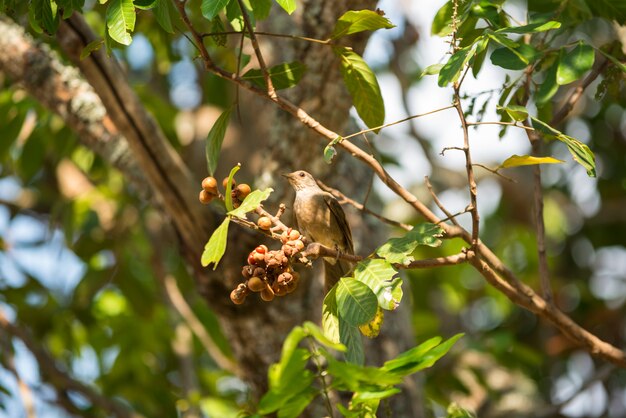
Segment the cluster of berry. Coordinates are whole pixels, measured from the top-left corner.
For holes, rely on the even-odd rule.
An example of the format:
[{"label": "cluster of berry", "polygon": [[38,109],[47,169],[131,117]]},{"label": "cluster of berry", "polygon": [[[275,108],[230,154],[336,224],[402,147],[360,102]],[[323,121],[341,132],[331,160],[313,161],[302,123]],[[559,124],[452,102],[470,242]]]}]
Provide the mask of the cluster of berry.
[{"label": "cluster of berry", "polygon": [[[208,176],[202,182],[202,189],[199,194],[199,201],[203,204],[208,204],[216,197],[222,198],[217,187],[217,181],[214,177]],[[237,208],[241,203],[251,192],[251,187],[247,184],[243,183],[238,186],[233,178],[232,183],[232,188],[231,195],[234,207]],[[222,183],[224,190],[227,186],[228,178],[225,178]]]},{"label": "cluster of berry", "polygon": [[292,269],[290,259],[303,249],[304,245],[301,235],[297,230],[289,229],[281,235],[282,248],[278,250],[269,250],[267,246],[260,245],[248,255],[247,263],[242,270],[242,274],[247,282],[239,284],[231,293],[230,297],[233,303],[240,304],[244,302],[247,295],[251,292],[260,293],[261,300],[268,301],[273,300],[275,296],[283,296],[296,290],[300,275]]}]

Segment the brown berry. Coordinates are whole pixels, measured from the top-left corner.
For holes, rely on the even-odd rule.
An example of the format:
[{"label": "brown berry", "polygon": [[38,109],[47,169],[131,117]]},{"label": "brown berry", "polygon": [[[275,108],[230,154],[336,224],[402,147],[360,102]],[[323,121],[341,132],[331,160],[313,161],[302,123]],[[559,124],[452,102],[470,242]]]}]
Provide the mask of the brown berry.
[{"label": "brown berry", "polygon": [[202,188],[208,193],[215,195],[217,195],[217,182],[215,178],[210,176],[205,178],[204,178],[202,182]]},{"label": "brown berry", "polygon": [[266,285],[264,281],[260,278],[256,276],[254,276],[247,280],[247,286],[251,291],[255,292],[259,292],[266,288]]},{"label": "brown berry", "polygon": [[266,263],[266,256],[263,254],[256,252],[253,253],[253,259],[254,257],[255,264],[263,264],[265,261]]},{"label": "brown berry", "polygon": [[273,300],[275,295],[274,292],[271,287],[267,286],[266,287],[266,288],[261,291],[260,295],[262,300],[268,302]]},{"label": "brown berry", "polygon": [[294,248],[299,251],[300,251],[304,248],[304,244],[302,240],[300,239],[298,239],[294,241]]},{"label": "brown berry", "polygon": [[290,241],[294,241],[300,238],[300,234],[298,230],[291,230],[289,233],[289,239]]},{"label": "brown berry", "polygon": [[289,236],[288,231],[284,231],[281,235],[280,239],[283,244],[285,244],[288,240],[289,242]]},{"label": "brown berry", "polygon": [[238,289],[234,289],[230,294],[230,298],[233,303],[237,305],[243,304],[245,300],[245,293],[240,292]]},{"label": "brown berry", "polygon": [[262,244],[263,245],[260,245],[255,248],[255,252],[262,254],[264,254],[268,251],[268,247],[267,246]]},{"label": "brown berry", "polygon": [[254,257],[255,252],[253,250],[248,256],[247,261],[249,265],[255,265],[256,263],[256,261]]},{"label": "brown berry", "polygon": [[286,286],[284,286],[279,284],[275,284],[272,288],[276,296],[283,296],[287,294],[288,293],[287,290]]},{"label": "brown berry", "polygon": [[242,276],[247,279],[248,278],[249,278],[253,275],[252,272],[252,267],[248,265],[247,265],[242,268]]},{"label": "brown berry", "polygon": [[251,187],[247,184],[244,183],[237,186],[235,190],[236,190],[238,198],[243,200],[244,199],[251,193]]},{"label": "brown berry", "polygon": [[[228,177],[226,177],[225,179],[224,177],[222,184],[224,189],[226,189],[228,182]],[[232,180],[232,184],[231,188],[237,187],[236,186],[236,182],[234,178]]]},{"label": "brown berry", "polygon": [[281,249],[283,252],[287,257],[291,257],[293,255],[297,252],[294,247],[293,247],[286,244],[282,246]]},{"label": "brown berry", "polygon": [[205,190],[204,189],[200,191],[199,196],[199,201],[203,204],[209,204],[212,200],[214,196]]},{"label": "brown berry", "polygon": [[268,230],[271,228],[272,224],[271,220],[267,217],[265,216],[263,216],[258,219],[257,224],[261,230]]}]

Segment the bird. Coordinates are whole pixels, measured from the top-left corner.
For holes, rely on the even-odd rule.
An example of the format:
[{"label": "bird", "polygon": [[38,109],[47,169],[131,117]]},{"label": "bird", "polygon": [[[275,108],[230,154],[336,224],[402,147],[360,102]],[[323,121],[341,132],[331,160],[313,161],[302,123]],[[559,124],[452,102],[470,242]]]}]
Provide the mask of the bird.
[{"label": "bird", "polygon": [[[287,174],[283,174],[296,192],[293,206],[293,210],[300,233],[312,241],[334,249],[344,254],[354,254],[353,241],[350,227],[347,221],[342,207],[333,195],[321,189],[312,175],[304,170],[300,170]],[[340,278],[344,277],[351,271],[353,263],[333,257],[324,257],[324,266],[325,270],[324,287],[326,293],[338,282]]]}]

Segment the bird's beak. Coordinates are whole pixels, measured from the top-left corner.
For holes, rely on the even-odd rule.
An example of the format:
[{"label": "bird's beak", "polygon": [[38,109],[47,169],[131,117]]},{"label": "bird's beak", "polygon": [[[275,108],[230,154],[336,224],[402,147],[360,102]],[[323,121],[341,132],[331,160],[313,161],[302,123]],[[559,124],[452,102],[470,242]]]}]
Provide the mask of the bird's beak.
[{"label": "bird's beak", "polygon": [[292,178],[292,174],[294,173],[281,173],[281,176],[286,177],[284,178],[290,179]]}]

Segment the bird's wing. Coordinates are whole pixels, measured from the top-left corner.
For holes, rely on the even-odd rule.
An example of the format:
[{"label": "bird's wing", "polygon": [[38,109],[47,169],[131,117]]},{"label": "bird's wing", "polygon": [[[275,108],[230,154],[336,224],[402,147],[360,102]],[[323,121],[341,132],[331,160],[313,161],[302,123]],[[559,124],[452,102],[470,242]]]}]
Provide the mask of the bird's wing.
[{"label": "bird's wing", "polygon": [[350,227],[346,219],[345,214],[341,206],[335,198],[331,194],[325,193],[324,196],[324,200],[330,210],[332,215],[335,219],[338,226],[342,232],[345,242],[346,247],[345,251],[350,253],[350,255],[354,253],[352,236]]}]

